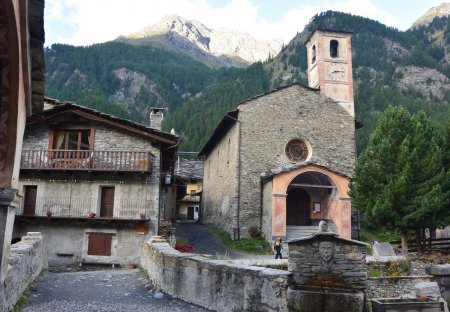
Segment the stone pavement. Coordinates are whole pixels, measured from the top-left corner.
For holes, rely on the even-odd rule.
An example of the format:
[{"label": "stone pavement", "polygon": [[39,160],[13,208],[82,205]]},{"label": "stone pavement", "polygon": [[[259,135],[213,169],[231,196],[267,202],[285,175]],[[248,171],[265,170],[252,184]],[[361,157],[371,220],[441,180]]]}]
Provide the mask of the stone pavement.
[{"label": "stone pavement", "polygon": [[191,312],[204,312],[209,310],[172,298],[167,295],[152,289],[143,273],[137,269],[129,270],[118,269],[114,270],[93,271],[70,273],[60,273],[44,272],[33,285],[30,290],[27,300],[20,311],[27,312],[105,312],[113,311],[118,312],[126,311],[135,312],[145,311],[172,312],[186,311]]},{"label": "stone pavement", "polygon": [[206,225],[193,222],[183,222],[174,224],[177,239],[183,239],[189,244],[195,246],[195,253],[205,255],[209,255],[219,260],[228,260],[232,262],[253,265],[272,265],[287,264],[287,244],[285,244],[283,251],[282,249],[283,260],[275,260],[274,258],[275,254],[271,255],[255,255],[242,253],[229,248],[224,245],[219,237]]},{"label": "stone pavement", "polygon": [[220,239],[208,226],[193,222],[180,222],[173,225],[176,229],[175,235],[177,239],[183,239],[189,244],[195,246],[195,253],[213,256],[218,259],[232,259],[244,257],[247,255],[240,253],[225,246]]}]

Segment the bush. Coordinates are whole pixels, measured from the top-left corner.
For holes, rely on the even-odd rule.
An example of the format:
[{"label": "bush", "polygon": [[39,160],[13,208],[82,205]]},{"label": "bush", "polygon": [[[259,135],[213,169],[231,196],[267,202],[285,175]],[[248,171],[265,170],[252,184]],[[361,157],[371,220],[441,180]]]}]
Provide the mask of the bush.
[{"label": "bush", "polygon": [[255,226],[254,227],[250,227],[248,230],[249,235],[253,238],[261,236],[261,232],[259,228]]}]

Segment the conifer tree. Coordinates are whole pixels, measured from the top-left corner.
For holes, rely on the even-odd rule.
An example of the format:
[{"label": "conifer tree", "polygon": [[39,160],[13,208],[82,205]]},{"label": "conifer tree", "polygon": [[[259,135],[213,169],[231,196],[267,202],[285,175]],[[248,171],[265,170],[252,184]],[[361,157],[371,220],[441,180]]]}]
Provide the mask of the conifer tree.
[{"label": "conifer tree", "polygon": [[377,127],[370,139],[367,147],[356,164],[353,177],[350,184],[351,194],[354,206],[365,214],[367,221],[382,228],[400,231],[402,239],[402,254],[407,255],[407,235],[409,230],[416,230],[425,227],[435,227],[448,217],[450,212],[444,208],[448,200],[445,183],[448,176],[443,163],[443,150],[439,143],[438,134],[425,114],[421,112],[416,115],[412,116],[402,107],[390,107],[381,116]]}]

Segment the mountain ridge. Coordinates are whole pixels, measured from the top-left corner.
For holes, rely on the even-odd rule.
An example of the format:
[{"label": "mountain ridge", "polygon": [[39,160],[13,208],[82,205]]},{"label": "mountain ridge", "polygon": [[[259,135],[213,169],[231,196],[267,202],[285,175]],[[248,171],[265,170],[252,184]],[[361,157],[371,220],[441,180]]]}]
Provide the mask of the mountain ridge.
[{"label": "mountain ridge", "polygon": [[167,131],[174,128],[182,139],[180,150],[198,151],[212,132],[224,113],[234,109],[239,102],[282,86],[298,81],[306,86],[306,50],[303,43],[315,28],[341,30],[353,32],[352,41],[356,119],[366,125],[363,129],[357,130],[356,139],[358,152],[363,149],[382,111],[390,105],[402,105],[412,112],[423,109],[438,124],[445,122],[450,114],[450,64],[448,60],[450,56],[450,17],[435,18],[429,25],[402,32],[370,19],[339,12],[328,11],[315,16],[303,31],[293,38],[280,52],[263,63],[257,62],[243,69],[232,67],[225,68],[209,67],[186,54],[146,45],[133,45],[117,42],[111,42],[82,48],[60,45],[56,45],[46,51],[47,70],[46,74],[47,96],[72,101],[147,124],[150,106],[165,107],[169,109],[162,127]]},{"label": "mountain ridge", "polygon": [[126,36],[119,36],[116,41],[139,45],[153,45],[166,48],[173,49],[186,53],[198,60],[202,61],[209,65],[243,67],[258,61],[263,61],[271,55],[277,54],[281,48],[283,42],[275,40],[266,40],[256,39],[247,33],[234,30],[222,29],[214,29],[206,26],[200,22],[184,18],[177,15],[168,15],[155,24],[147,26],[136,32]]},{"label": "mountain ridge", "polygon": [[449,16],[450,14],[450,3],[442,3],[438,6],[430,8],[427,12],[414,22],[410,28],[410,29],[414,29],[419,27],[422,26],[426,26],[432,22],[436,17],[442,17]]}]

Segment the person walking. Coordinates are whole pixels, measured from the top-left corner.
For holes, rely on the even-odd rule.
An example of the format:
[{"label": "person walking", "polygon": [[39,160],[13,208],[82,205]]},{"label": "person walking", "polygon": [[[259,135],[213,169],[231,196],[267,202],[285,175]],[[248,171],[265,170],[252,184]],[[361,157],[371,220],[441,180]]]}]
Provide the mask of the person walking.
[{"label": "person walking", "polygon": [[282,240],[280,235],[275,241],[274,244],[274,251],[276,252],[275,259],[278,259],[278,256],[281,260],[282,258],[281,250],[282,248]]}]

